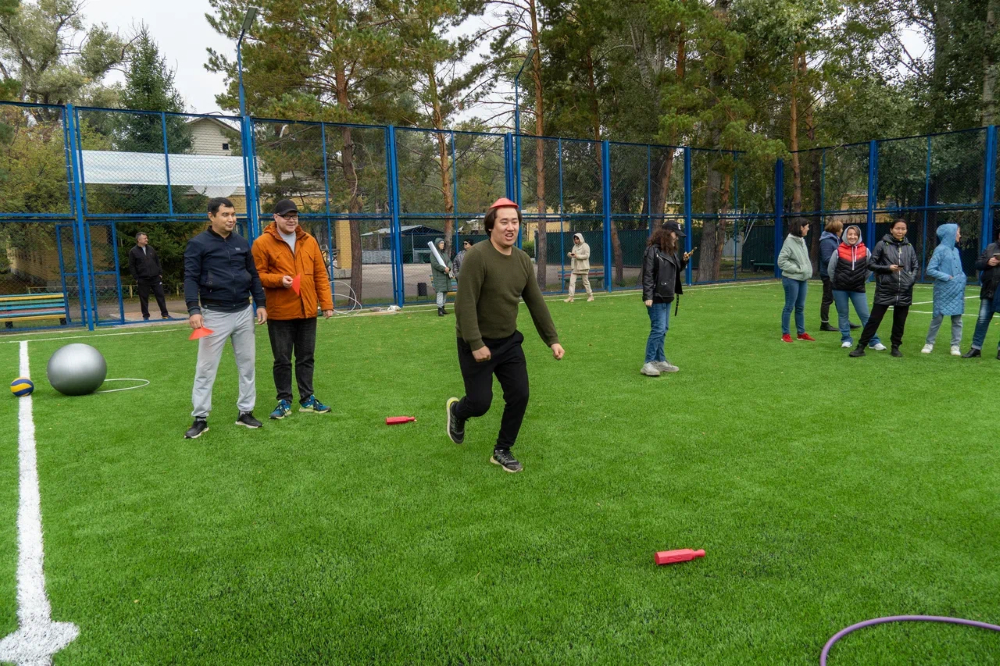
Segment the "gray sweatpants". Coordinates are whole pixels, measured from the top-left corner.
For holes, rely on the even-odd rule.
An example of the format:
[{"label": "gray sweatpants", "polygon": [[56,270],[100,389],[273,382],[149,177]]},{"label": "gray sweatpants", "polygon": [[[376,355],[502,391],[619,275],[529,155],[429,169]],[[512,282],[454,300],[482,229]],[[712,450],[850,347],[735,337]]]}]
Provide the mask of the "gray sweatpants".
[{"label": "gray sweatpants", "polygon": [[[963,324],[962,315],[951,315],[952,329],[951,346],[959,346],[961,342],[963,330]],[[934,344],[945,315],[939,314],[932,318],[928,334],[925,342],[930,345]]]},{"label": "gray sweatpants", "polygon": [[213,331],[212,335],[199,339],[198,355],[195,379],[192,394],[193,410],[192,415],[196,418],[207,418],[211,410],[212,389],[225,344],[227,339],[231,339],[239,375],[239,395],[237,406],[240,412],[251,412],[255,405],[255,330],[253,309],[249,304],[246,309],[236,312],[221,312],[203,308],[202,313],[205,327]]}]

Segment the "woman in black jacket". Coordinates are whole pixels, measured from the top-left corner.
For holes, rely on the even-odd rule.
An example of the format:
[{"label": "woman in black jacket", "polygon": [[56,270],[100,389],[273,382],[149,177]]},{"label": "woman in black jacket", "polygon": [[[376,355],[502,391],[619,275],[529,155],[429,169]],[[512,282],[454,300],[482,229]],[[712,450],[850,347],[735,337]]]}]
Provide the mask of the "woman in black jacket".
[{"label": "woman in black jacket", "polygon": [[664,372],[675,372],[679,369],[666,360],[664,348],[665,336],[668,329],[670,304],[676,296],[682,294],[681,274],[686,266],[691,253],[678,254],[678,238],[686,235],[676,222],[666,222],[650,236],[642,262],[641,281],[644,301],[650,318],[651,328],[646,347],[645,362],[641,369],[641,373],[648,376],[658,376]]},{"label": "woman in black jacket", "polygon": [[898,218],[891,227],[891,233],[886,235],[877,244],[869,260],[869,267],[876,275],[876,285],[874,303],[869,320],[865,326],[857,348],[850,352],[851,357],[865,356],[865,348],[876,334],[879,326],[889,307],[893,307],[893,325],[891,333],[891,356],[902,357],[900,350],[909,308],[912,303],[913,286],[919,276],[919,262],[914,248],[906,238],[907,222]]}]

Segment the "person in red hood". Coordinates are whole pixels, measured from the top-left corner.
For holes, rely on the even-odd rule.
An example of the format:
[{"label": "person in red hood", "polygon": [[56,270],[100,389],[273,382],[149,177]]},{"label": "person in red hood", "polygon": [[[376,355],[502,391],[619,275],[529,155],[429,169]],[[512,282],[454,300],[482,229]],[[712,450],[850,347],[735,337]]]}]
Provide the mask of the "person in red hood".
[{"label": "person in red hood", "polygon": [[[863,327],[867,323],[870,317],[866,293],[866,283],[871,273],[868,266],[869,252],[863,242],[860,227],[852,224],[844,231],[842,239],[837,249],[831,256],[827,269],[832,287],[832,292],[838,315],[838,323],[842,338],[841,348],[849,348],[853,346],[849,316],[849,307],[852,303]],[[869,343],[869,348],[878,351],[884,351],[885,347],[876,334]]]}]

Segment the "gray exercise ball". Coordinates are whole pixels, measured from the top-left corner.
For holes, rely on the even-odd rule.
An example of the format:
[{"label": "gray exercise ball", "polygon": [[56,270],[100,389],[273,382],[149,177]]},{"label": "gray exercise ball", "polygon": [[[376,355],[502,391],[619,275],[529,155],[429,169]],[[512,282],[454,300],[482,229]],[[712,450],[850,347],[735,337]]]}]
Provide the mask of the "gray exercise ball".
[{"label": "gray exercise ball", "polygon": [[106,362],[102,354],[92,346],[80,343],[73,343],[60,348],[51,357],[47,366],[47,376],[50,384],[59,392],[68,396],[74,396],[90,394],[97,390],[105,380],[107,372]]}]

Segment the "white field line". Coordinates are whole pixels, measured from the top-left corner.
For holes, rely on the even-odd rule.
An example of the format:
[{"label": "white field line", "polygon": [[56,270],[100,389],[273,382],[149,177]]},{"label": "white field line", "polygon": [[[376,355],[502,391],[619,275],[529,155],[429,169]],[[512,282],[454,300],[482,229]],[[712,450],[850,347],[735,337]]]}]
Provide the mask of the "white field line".
[{"label": "white field line", "polygon": [[[0,641],[0,662],[14,662],[18,666],[51,666],[52,656],[64,648],[80,634],[75,624],[51,621],[51,606],[46,594],[43,566],[44,555],[35,433],[32,412],[32,400],[31,395],[19,398],[19,485],[17,593],[19,629]],[[22,340],[20,348],[20,376],[30,377],[28,343]]]},{"label": "white field line", "polygon": [[[913,306],[920,305],[933,304],[933,301],[923,301],[921,302],[916,302],[912,303]],[[966,300],[977,299],[980,297],[978,296],[967,296],[963,298]]]},{"label": "white field line", "polygon": [[138,330],[125,332],[102,334],[81,335],[44,338],[33,338],[27,341],[23,340],[0,340],[0,343],[14,344],[31,341],[35,342],[48,341],[54,341],[78,339],[89,338],[89,339],[118,336],[125,336],[145,334],[167,333],[173,331],[181,330],[180,327],[173,327],[156,330]]}]

